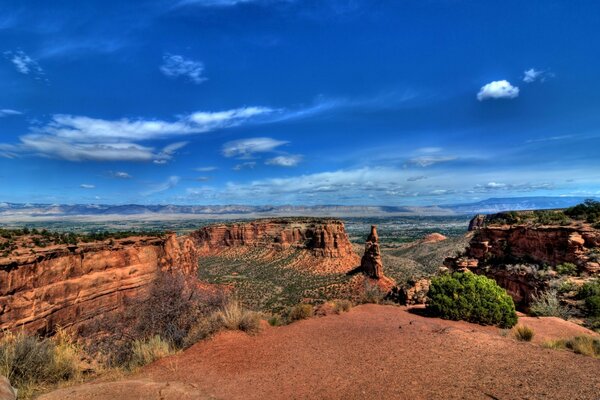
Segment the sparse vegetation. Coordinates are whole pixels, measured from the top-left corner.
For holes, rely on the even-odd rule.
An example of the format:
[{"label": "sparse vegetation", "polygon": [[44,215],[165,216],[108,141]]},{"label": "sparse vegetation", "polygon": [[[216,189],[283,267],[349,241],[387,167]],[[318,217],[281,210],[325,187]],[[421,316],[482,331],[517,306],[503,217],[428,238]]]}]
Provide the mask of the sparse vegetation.
[{"label": "sparse vegetation", "polygon": [[555,317],[566,319],[568,319],[571,313],[569,309],[561,304],[556,290],[549,290],[533,297],[530,307],[530,314],[534,316]]},{"label": "sparse vegetation", "polygon": [[259,333],[261,317],[260,313],[255,312],[244,309],[238,301],[234,300],[229,300],[216,315],[221,322],[223,327],[229,330],[240,330],[250,334]]},{"label": "sparse vegetation", "polygon": [[556,270],[559,275],[568,275],[572,276],[577,274],[578,269],[576,265],[572,263],[563,263],[556,266]]},{"label": "sparse vegetation", "polygon": [[494,280],[468,272],[466,273],[457,273],[435,277],[432,281],[428,294],[427,309],[431,314],[445,319],[458,320],[464,320],[485,325],[495,325],[508,328],[516,325],[517,317],[513,300]]},{"label": "sparse vegetation", "polygon": [[581,204],[569,208],[564,210],[564,214],[574,219],[580,220],[584,220],[590,223],[597,223],[600,219],[600,202],[592,199],[587,199]]},{"label": "sparse vegetation", "polygon": [[577,354],[599,358],[600,358],[600,339],[598,338],[586,335],[582,335],[567,339],[548,341],[543,344],[544,347],[558,350],[565,349],[572,351]]},{"label": "sparse vegetation", "polygon": [[28,399],[47,386],[59,384],[59,382],[76,379],[82,374],[83,368],[81,360],[83,355],[81,350],[64,331],[59,330],[56,336],[50,339],[29,335],[21,331],[15,333],[6,331],[1,333],[0,342],[0,375],[6,376],[19,391],[19,398]]},{"label": "sparse vegetation", "polygon": [[517,325],[513,330],[515,338],[520,341],[524,341],[529,342],[532,340],[535,335],[534,330],[531,328],[527,326],[523,325]]},{"label": "sparse vegetation", "polygon": [[310,304],[298,304],[290,309],[288,313],[288,317],[289,321],[296,321],[309,318],[313,316],[314,312],[314,307]]},{"label": "sparse vegetation", "polygon": [[172,354],[174,352],[169,342],[162,339],[158,334],[146,340],[134,340],[132,347],[132,355],[129,364],[129,368],[133,369],[141,367]]}]

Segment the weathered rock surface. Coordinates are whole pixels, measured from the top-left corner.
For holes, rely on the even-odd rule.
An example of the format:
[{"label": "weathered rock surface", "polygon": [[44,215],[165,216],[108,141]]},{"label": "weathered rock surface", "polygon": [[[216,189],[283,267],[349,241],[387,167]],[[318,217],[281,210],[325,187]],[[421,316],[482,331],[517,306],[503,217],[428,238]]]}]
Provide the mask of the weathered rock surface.
[{"label": "weathered rock surface", "polygon": [[15,389],[11,386],[10,382],[6,377],[2,376],[0,376],[0,400],[16,400],[17,398],[17,394]]},{"label": "weathered rock surface", "polygon": [[361,261],[361,268],[364,273],[371,278],[375,279],[379,279],[384,276],[383,267],[379,242],[379,238],[377,232],[377,227],[373,224],[370,234],[367,239],[365,246],[365,251]]},{"label": "weathered rock surface", "polygon": [[467,269],[493,278],[504,287],[517,303],[527,303],[539,291],[545,289],[544,282],[536,277],[535,273],[519,268],[507,268],[507,266],[518,264],[532,264],[554,266],[564,263],[574,263],[580,271],[592,275],[600,273],[599,255],[596,250],[600,244],[600,231],[587,224],[574,224],[563,226],[554,225],[540,226],[531,224],[513,225],[503,225],[487,224],[485,217],[478,215],[470,222],[470,229],[475,229],[475,233],[463,257],[446,259],[445,265],[456,270]]},{"label": "weathered rock surface", "polygon": [[194,232],[190,235],[195,241],[198,248],[203,254],[218,253],[225,249],[239,247],[258,247],[279,250],[292,248],[306,250],[318,257],[339,258],[344,258],[354,254],[343,223],[339,220],[314,218],[279,218],[277,219],[263,219],[243,223],[211,225]]},{"label": "weathered rock surface", "polygon": [[447,240],[447,237],[439,233],[433,233],[426,235],[421,241],[421,243],[435,243]]},{"label": "weathered rock surface", "polygon": [[174,233],[163,237],[133,237],[115,240],[41,249],[29,255],[0,258],[0,329],[12,329],[18,327],[42,333],[50,332],[57,326],[70,327],[121,307],[125,298],[145,295],[149,286],[161,271],[177,270],[189,274],[194,274],[197,268],[197,253],[193,241],[188,238],[177,238]]}]

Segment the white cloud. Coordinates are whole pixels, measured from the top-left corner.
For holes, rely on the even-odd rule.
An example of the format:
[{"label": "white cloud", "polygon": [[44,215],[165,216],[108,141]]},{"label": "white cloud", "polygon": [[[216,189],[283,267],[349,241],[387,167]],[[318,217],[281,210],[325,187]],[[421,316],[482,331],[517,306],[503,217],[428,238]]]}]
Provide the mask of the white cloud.
[{"label": "white cloud", "polygon": [[195,171],[200,172],[211,172],[217,170],[218,168],[214,166],[209,166],[207,167],[200,167],[194,168]]},{"label": "white cloud", "polygon": [[19,137],[19,144],[0,144],[0,156],[14,157],[20,154],[31,154],[74,161],[92,160],[97,161],[154,161],[158,164],[163,164],[172,158],[176,151],[185,146],[188,142],[178,142],[170,144],[160,150],[139,143],[147,140],[160,139],[203,133],[236,126],[246,123],[253,118],[271,113],[273,109],[262,107],[246,107],[216,112],[197,112],[179,117],[173,121],[135,119],[106,120],[82,116],[62,115],[54,115],[51,121],[44,126],[32,128],[30,133]]},{"label": "white cloud", "polygon": [[81,184],[80,187],[84,189],[94,189],[95,187],[95,185],[89,184]]},{"label": "white cloud", "polygon": [[187,77],[192,83],[199,84],[208,79],[203,76],[204,66],[202,62],[187,59],[180,55],[166,54],[163,57],[163,64],[160,68],[161,72],[168,77],[174,78],[181,77]]},{"label": "white cloud", "polygon": [[482,87],[477,95],[477,100],[482,101],[488,99],[510,99],[518,97],[519,93],[519,88],[510,84],[507,80],[502,80],[498,81],[494,81],[487,84]]},{"label": "white cloud", "polygon": [[152,184],[148,190],[142,193],[143,196],[149,196],[158,193],[166,191],[173,188],[177,186],[180,181],[180,176],[170,176],[166,181],[158,184],[153,185]]},{"label": "white cloud", "polygon": [[264,137],[257,138],[243,139],[224,143],[222,152],[225,157],[250,158],[256,153],[261,153],[272,152],[277,148],[290,142]]},{"label": "white cloud", "polygon": [[16,110],[8,109],[0,109],[0,118],[8,116],[16,115],[20,115],[23,113],[21,112]]},{"label": "white cloud", "polygon": [[555,76],[552,72],[547,71],[537,70],[534,67],[524,71],[523,81],[527,83],[532,83],[536,81],[545,82],[546,80]]},{"label": "white cloud", "polygon": [[265,164],[270,165],[285,167],[292,167],[296,166],[300,163],[302,159],[302,155],[287,155],[283,156],[278,156],[270,159],[265,162]]},{"label": "white cloud", "polygon": [[506,184],[502,183],[492,182],[490,182],[486,184],[485,187],[491,189],[502,188],[506,187]]},{"label": "white cloud", "polygon": [[407,180],[409,182],[414,182],[422,180],[427,179],[427,176],[419,175],[421,176],[416,176],[408,177]]},{"label": "white cloud", "polygon": [[235,171],[238,171],[246,169],[253,169],[255,168],[257,163],[252,161],[248,162],[246,162],[239,164],[235,165],[232,169]]},{"label": "white cloud", "polygon": [[420,156],[412,158],[413,159],[408,160],[408,163],[422,167],[426,167],[437,164],[445,162],[453,161],[458,158],[454,156],[436,155],[423,155],[425,156]]},{"label": "white cloud", "polygon": [[121,171],[117,171],[113,172],[111,170],[110,174],[112,177],[120,179],[131,179],[132,177],[129,173]]},{"label": "white cloud", "polygon": [[38,77],[44,74],[44,72],[38,63],[28,55],[21,50],[15,51],[8,51],[4,53],[7,58],[11,61],[17,71],[22,74],[27,75],[33,75]]}]

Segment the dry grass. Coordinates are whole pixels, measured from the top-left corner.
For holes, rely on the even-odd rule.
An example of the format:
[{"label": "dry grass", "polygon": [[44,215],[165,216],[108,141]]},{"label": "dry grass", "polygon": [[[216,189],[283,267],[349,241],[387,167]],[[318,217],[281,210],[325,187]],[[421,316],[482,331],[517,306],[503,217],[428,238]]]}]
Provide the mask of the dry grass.
[{"label": "dry grass", "polygon": [[230,330],[239,330],[251,334],[257,334],[260,330],[261,314],[256,312],[244,309],[240,303],[235,300],[231,300],[223,306],[221,310],[216,313],[217,318],[221,321],[223,328]]},{"label": "dry grass", "polygon": [[521,325],[517,325],[513,330],[515,338],[520,341],[524,341],[529,342],[532,340],[535,335],[535,333],[533,329],[527,326]]},{"label": "dry grass", "polygon": [[79,379],[83,370],[81,349],[74,343],[65,331],[59,330],[56,336],[51,339],[44,339],[21,332],[2,332],[0,339],[0,375],[6,376],[19,391],[19,399],[25,399],[32,398],[36,393],[65,381]]},{"label": "dry grass", "polygon": [[138,368],[170,355],[174,353],[170,344],[159,336],[157,335],[145,340],[135,340],[132,345],[132,354],[129,366],[132,369]]},{"label": "dry grass", "polygon": [[347,300],[333,300],[332,303],[333,303],[335,312],[339,314],[343,312],[349,312],[353,305],[351,301]]},{"label": "dry grass", "polygon": [[295,321],[309,318],[314,315],[314,309],[312,305],[308,304],[298,304],[290,309],[288,315],[288,319],[291,321]]},{"label": "dry grass", "polygon": [[559,350],[569,350],[575,353],[593,357],[600,358],[600,339],[591,336],[581,335],[583,336],[578,336],[568,339],[563,339],[544,342],[542,347]]}]

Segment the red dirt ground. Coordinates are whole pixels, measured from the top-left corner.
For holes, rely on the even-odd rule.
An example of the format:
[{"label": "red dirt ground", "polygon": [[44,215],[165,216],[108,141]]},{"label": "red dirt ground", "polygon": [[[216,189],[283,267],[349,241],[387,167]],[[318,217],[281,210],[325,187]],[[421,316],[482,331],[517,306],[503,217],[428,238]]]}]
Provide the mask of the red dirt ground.
[{"label": "red dirt ground", "polygon": [[542,348],[540,344],[543,340],[569,337],[590,332],[576,325],[553,318],[520,318],[519,323],[533,327],[537,335],[532,343],[517,342],[511,335],[496,328],[423,317],[409,312],[405,307],[365,305],[352,309],[349,313],[301,321],[285,327],[268,328],[255,337],[238,332],[225,332],[210,340],[199,343],[181,354],[158,361],[126,380],[88,384],[59,390],[42,397],[47,400],[172,399],[506,399],[600,399],[600,360],[567,352]]}]

